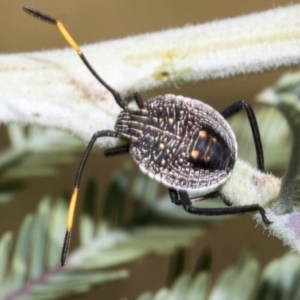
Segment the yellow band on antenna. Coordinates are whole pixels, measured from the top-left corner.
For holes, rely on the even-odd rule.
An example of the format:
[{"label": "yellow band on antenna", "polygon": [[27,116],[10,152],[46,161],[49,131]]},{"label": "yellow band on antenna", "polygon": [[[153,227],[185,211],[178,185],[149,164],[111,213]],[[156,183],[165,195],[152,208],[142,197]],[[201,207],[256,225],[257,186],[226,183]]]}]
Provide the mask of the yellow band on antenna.
[{"label": "yellow band on antenna", "polygon": [[63,36],[73,49],[75,49],[77,53],[81,53],[81,51],[78,45],[77,44],[68,32],[64,26],[60,21],[57,21],[56,25]]},{"label": "yellow band on antenna", "polygon": [[75,209],[77,198],[78,192],[78,188],[75,188],[72,195],[70,203],[68,212],[67,225],[67,230],[70,231],[72,227],[73,223],[73,221]]}]

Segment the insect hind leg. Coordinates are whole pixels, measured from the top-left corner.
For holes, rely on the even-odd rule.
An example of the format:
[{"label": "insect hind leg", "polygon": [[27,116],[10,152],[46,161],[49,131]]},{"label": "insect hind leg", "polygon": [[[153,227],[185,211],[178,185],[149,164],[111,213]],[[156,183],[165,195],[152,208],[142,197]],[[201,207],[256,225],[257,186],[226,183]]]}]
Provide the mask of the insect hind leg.
[{"label": "insect hind leg", "polygon": [[260,212],[260,213],[265,224],[269,225],[271,223],[267,217],[265,211],[262,207],[257,204],[241,206],[232,207],[210,208],[202,208],[194,207],[192,206],[192,202],[187,192],[183,191],[179,191],[177,195],[185,211],[189,212],[189,213],[197,215],[210,216],[232,215],[237,214],[252,212]]},{"label": "insect hind leg", "polygon": [[173,189],[169,189],[169,193],[171,200],[171,202],[175,204],[176,205],[182,205],[182,202],[178,196],[178,192],[177,191]]}]

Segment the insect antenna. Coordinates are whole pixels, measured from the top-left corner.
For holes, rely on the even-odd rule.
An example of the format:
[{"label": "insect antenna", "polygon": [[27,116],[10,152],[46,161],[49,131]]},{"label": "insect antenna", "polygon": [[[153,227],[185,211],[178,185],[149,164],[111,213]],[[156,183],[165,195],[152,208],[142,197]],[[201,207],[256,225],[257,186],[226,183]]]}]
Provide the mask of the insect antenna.
[{"label": "insect antenna", "polygon": [[64,38],[69,44],[77,53],[85,65],[93,75],[106,89],[110,91],[118,105],[125,110],[129,105],[123,100],[118,91],[113,88],[100,77],[100,76],[94,69],[84,55],[82,51],[78,45],[74,40],[62,23],[58,20],[49,15],[42,12],[31,7],[23,6],[23,10],[27,13],[37,18],[50,24],[56,25],[61,34]]},{"label": "insect antenna", "polygon": [[[100,83],[106,88],[110,91],[117,103],[121,108],[125,109],[129,106],[122,98],[119,93],[104,81],[97,73],[85,57],[83,53],[78,45],[71,36],[66,29],[62,23],[51,16],[46,14],[31,7],[24,6],[23,10],[29,14],[39,19],[51,24],[56,25],[58,29],[64,38],[69,44],[77,53],[83,62],[89,70]],[[119,138],[121,137],[115,132],[107,130],[103,130],[105,131],[96,132],[93,136],[88,145],[84,154],[78,170],[75,181],[74,189],[72,194],[68,212],[67,223],[67,228],[64,240],[61,258],[61,265],[63,266],[65,263],[67,255],[71,237],[71,231],[73,224],[75,209],[79,189],[79,185],[85,163],[97,138],[104,136],[107,136]],[[136,101],[141,101],[139,95],[135,95]]]}]

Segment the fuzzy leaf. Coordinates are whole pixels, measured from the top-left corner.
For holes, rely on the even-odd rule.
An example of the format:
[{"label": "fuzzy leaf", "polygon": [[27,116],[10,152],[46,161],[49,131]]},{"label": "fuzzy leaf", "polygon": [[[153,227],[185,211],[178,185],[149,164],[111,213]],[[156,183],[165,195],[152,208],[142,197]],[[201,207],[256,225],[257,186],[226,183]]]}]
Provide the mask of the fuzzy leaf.
[{"label": "fuzzy leaf", "polygon": [[46,260],[46,268],[50,269],[55,268],[60,260],[60,257],[62,244],[61,244],[64,237],[64,233],[61,228],[65,228],[67,212],[67,206],[66,202],[62,199],[61,199],[55,203],[50,213],[48,232],[49,240],[47,243],[47,248],[48,250],[46,254],[47,255]]},{"label": "fuzzy leaf", "polygon": [[[12,259],[10,273],[5,287],[4,285],[4,290],[10,290],[14,291],[20,288],[24,285],[27,272],[27,266],[28,260],[30,253],[30,244],[32,233],[32,227],[33,219],[32,215],[28,215],[24,220],[19,233],[17,240],[16,245]],[[3,281],[6,282],[6,279]]]},{"label": "fuzzy leaf", "polygon": [[83,144],[79,141],[67,134],[56,130],[47,130],[40,128],[30,128],[26,129],[18,125],[9,124],[8,129],[9,137],[11,142],[11,146],[0,153],[0,170],[2,181],[0,191],[0,203],[5,203],[13,199],[14,192],[21,189],[25,186],[25,179],[31,176],[47,176],[57,174],[58,170],[58,166],[64,164],[72,162],[77,151],[83,149]]},{"label": "fuzzy leaf", "polygon": [[0,263],[1,261],[0,268],[0,287],[2,281],[3,283],[9,257],[9,252],[11,248],[12,244],[12,234],[8,232],[9,233],[4,234],[0,241]]},{"label": "fuzzy leaf", "polygon": [[206,272],[202,272],[198,274],[192,282],[190,286],[190,288],[187,295],[187,300],[204,300],[207,298],[209,283],[209,277],[207,273]]},{"label": "fuzzy leaf", "polygon": [[45,198],[39,205],[37,213],[34,218],[33,223],[33,228],[31,246],[32,250],[31,251],[30,263],[29,272],[29,279],[34,280],[38,279],[43,273],[44,258],[46,250],[46,242],[49,223],[50,207],[50,199]]},{"label": "fuzzy leaf", "polygon": [[170,288],[163,288],[156,292],[154,295],[148,292],[142,294],[137,300],[143,299],[156,300],[178,299],[197,300],[207,299],[211,300],[228,299],[232,300],[239,299],[246,299],[269,300],[273,299],[298,300],[300,293],[299,281],[300,277],[300,256],[289,253],[280,258],[270,262],[261,275],[259,271],[258,261],[252,256],[244,256],[242,263],[236,266],[231,266],[225,269],[217,281],[212,287],[210,292],[210,274],[207,272],[200,272],[194,277],[186,274],[180,275]]},{"label": "fuzzy leaf", "polygon": [[[166,84],[216,78],[223,78],[238,74],[258,72],[300,63],[298,18],[300,5],[292,5],[245,16],[198,25],[179,28],[117,40],[99,43],[82,47],[87,56],[96,70],[100,70],[106,81],[124,96],[136,91],[143,91],[165,86]],[[29,125],[37,124],[46,127],[59,128],[68,132],[72,132],[84,140],[88,140],[96,130],[112,129],[120,109],[106,89],[101,86],[83,66],[71,49],[59,50],[0,56],[0,63],[4,71],[0,73],[0,122],[17,122]],[[114,139],[104,138],[96,142],[102,144],[115,143]],[[46,88],[50,85],[55,87],[55,98],[52,89]],[[18,88],[12,88],[18,81]],[[38,20],[34,20],[39,27]]]},{"label": "fuzzy leaf", "polygon": [[[66,204],[64,200],[60,200],[51,206],[49,197],[45,197],[41,202],[35,214],[26,218],[16,243],[15,253],[9,270],[3,276],[3,287],[6,287],[1,292],[5,299],[39,299],[60,297],[64,295],[83,293],[89,290],[93,284],[103,284],[109,281],[123,279],[128,276],[128,271],[120,269],[120,265],[134,261],[151,253],[170,255],[180,247],[188,246],[201,232],[195,225],[194,229],[190,227],[185,228],[164,226],[156,227],[152,225],[143,226],[135,224],[136,217],[132,219],[132,224],[127,224],[128,229],[110,228],[109,223],[105,221],[98,224],[90,209],[94,204],[90,203],[83,214],[85,221],[81,223],[81,227],[101,228],[99,232],[94,232],[74,251],[70,253],[65,267],[61,268],[59,264],[63,234],[66,217]],[[111,201],[112,186],[120,197],[127,191],[130,191],[131,187],[136,188],[128,179],[128,165],[127,163],[118,175],[113,177],[104,206]],[[92,202],[99,201],[89,186],[87,195]],[[122,214],[117,214],[113,227],[122,220]],[[114,271],[102,271],[103,268],[114,268]],[[153,183],[148,178],[145,183],[146,188],[149,182]],[[4,253],[2,258],[7,258]]]},{"label": "fuzzy leaf", "polygon": [[252,299],[253,295],[253,291],[255,286],[259,270],[257,261],[249,257],[243,264],[236,267],[232,267],[227,269],[220,277],[213,289],[209,299],[212,300],[223,299],[225,300]]},{"label": "fuzzy leaf", "polygon": [[289,254],[280,259],[275,260],[268,265],[264,271],[260,288],[257,299],[271,300],[272,299],[297,299],[300,295],[300,289],[299,285],[300,275],[300,260],[298,255],[293,254]]},{"label": "fuzzy leaf", "polygon": [[17,125],[12,124],[8,126],[9,136],[12,143],[10,149],[2,152],[0,156],[0,172],[7,178],[16,178],[40,175],[53,175],[56,171],[55,165],[72,162],[72,157],[78,150],[83,148],[82,143],[69,135],[56,130],[47,130],[40,128],[30,128],[28,133],[25,135],[25,129]]}]

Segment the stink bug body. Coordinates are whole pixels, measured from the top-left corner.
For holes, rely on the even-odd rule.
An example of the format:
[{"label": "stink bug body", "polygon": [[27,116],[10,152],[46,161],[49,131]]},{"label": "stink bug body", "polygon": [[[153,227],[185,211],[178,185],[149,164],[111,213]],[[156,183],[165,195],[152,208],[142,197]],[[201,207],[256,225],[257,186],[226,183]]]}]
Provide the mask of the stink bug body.
[{"label": "stink bug body", "polygon": [[[183,207],[189,213],[201,215],[225,215],[259,211],[265,223],[270,223],[265,214],[264,209],[257,204],[237,207],[205,208],[199,208],[192,206],[192,201],[202,200],[220,196],[226,205],[230,206],[230,202],[218,189],[230,175],[237,156],[237,145],[235,136],[225,119],[245,108],[252,131],[257,155],[257,165],[259,170],[264,171],[263,151],[258,127],[254,113],[250,105],[244,101],[237,101],[220,113],[205,103],[185,97],[172,95],[157,96],[148,100],[144,103],[139,94],[135,93],[133,97],[137,104],[138,108],[131,108],[118,92],[103,80],[92,67],[85,57],[80,48],[67,31],[61,22],[48,15],[29,7],[22,8],[28,13],[51,24],[56,25],[63,36],[80,57],[86,66],[95,77],[113,96],[117,104],[123,109],[117,119],[114,131],[110,130],[96,131],[92,137],[86,149],[78,169],[68,215],[67,228],[61,259],[61,265],[65,263],[67,253],[70,240],[73,218],[81,176],[88,156],[96,140],[101,137],[113,137],[127,140],[127,145],[115,147],[105,150],[106,156],[129,152],[142,171],[168,187],[172,202]],[[187,191],[197,192],[199,196],[191,199]]]},{"label": "stink bug body", "polygon": [[232,170],[237,154],[237,146],[234,134],[225,119],[215,110],[203,102],[180,96],[170,95],[157,96],[148,100],[143,108],[138,110],[128,109],[121,112],[115,126],[115,131],[119,133],[129,141],[129,152],[142,171],[154,179],[173,189],[196,192],[200,195],[207,194],[217,189],[226,179]]}]

